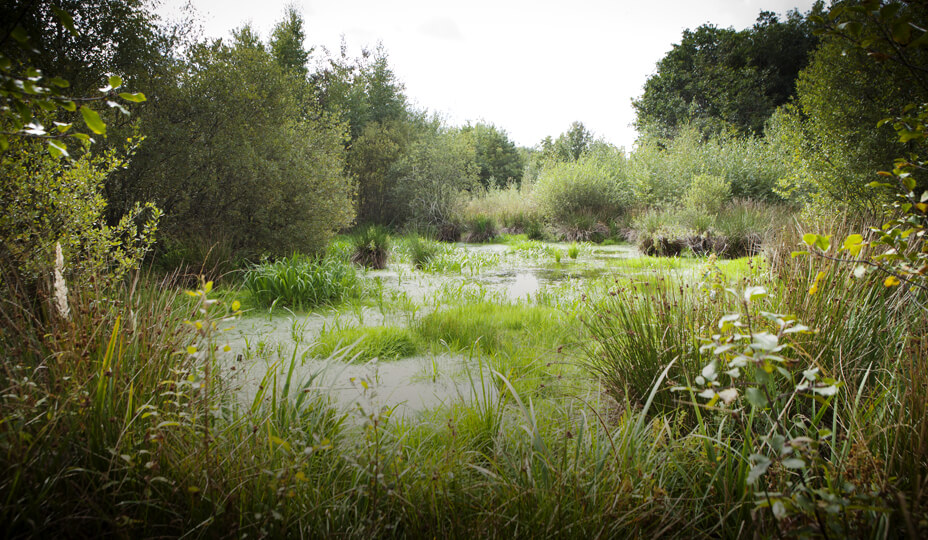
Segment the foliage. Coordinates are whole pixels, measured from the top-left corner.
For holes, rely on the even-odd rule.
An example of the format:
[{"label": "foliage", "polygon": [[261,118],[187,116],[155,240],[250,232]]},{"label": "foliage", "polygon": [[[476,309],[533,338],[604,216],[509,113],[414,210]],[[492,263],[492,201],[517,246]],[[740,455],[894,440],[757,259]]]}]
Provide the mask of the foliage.
[{"label": "foliage", "polygon": [[553,163],[546,166],[534,188],[534,195],[545,217],[556,224],[570,225],[574,216],[585,214],[597,221],[605,221],[614,219],[630,207],[634,201],[626,175],[624,154],[617,150],[588,154],[573,162]]},{"label": "foliage", "polygon": [[438,119],[433,119],[421,127],[417,138],[397,165],[400,172],[396,191],[405,202],[409,219],[420,224],[440,228],[451,221],[458,212],[465,190],[473,189],[477,183],[476,168],[474,162],[474,148],[463,134],[442,127]]},{"label": "foliage", "polygon": [[378,226],[370,226],[352,235],[353,252],[351,256],[351,261],[359,265],[375,269],[381,269],[385,268],[390,255],[391,245],[389,233],[386,229]]},{"label": "foliage", "polygon": [[506,186],[512,184],[519,184],[522,179],[524,166],[521,155],[517,150],[514,143],[510,141],[506,132],[491,124],[477,123],[475,126],[468,125],[462,128],[462,132],[471,137],[475,152],[476,165],[478,169],[477,176],[482,186],[487,189],[497,186]]},{"label": "foliage", "polygon": [[645,204],[675,204],[679,201],[681,190],[685,192],[693,178],[699,175],[710,175],[723,178],[730,184],[732,197],[779,203],[782,199],[775,191],[778,181],[787,174],[786,157],[782,147],[772,144],[766,139],[751,137],[713,137],[705,141],[695,126],[680,126],[674,139],[665,139],[646,134],[639,140],[638,146],[628,159],[627,174],[637,200]]},{"label": "foliage", "polygon": [[478,215],[468,220],[465,224],[466,230],[463,241],[475,243],[488,242],[497,237],[499,233],[495,219],[491,216],[482,215]]},{"label": "foliage", "polygon": [[159,102],[142,115],[149,134],[127,170],[113,177],[107,191],[112,206],[111,215],[117,218],[141,198],[150,198],[165,212],[162,233],[176,242],[192,239],[224,239],[232,250],[247,256],[283,255],[295,250],[311,252],[322,249],[333,233],[351,222],[353,211],[351,183],[344,173],[343,127],[323,116],[302,114],[298,97],[304,84],[282,68],[266,50],[243,39],[240,32],[238,42],[231,46],[220,43],[196,46],[189,62],[161,82]]},{"label": "foliage", "polygon": [[646,81],[643,95],[633,102],[637,115],[636,126],[640,132],[650,132],[661,137],[673,137],[680,127],[694,125],[704,137],[732,131],[740,135],[760,135],[765,122],[777,107],[787,102],[794,92],[794,82],[817,41],[807,20],[796,11],[790,11],[783,22],[772,12],[761,12],[753,28],[740,31],[718,28],[712,24],[703,25],[694,30],[685,29],[681,40],[658,62],[656,72]]},{"label": "foliage", "polygon": [[730,199],[731,195],[731,185],[722,177],[704,174],[693,176],[683,198],[683,203],[686,208],[698,209],[711,215],[717,214]]},{"label": "foliage", "polygon": [[[0,52],[0,104],[4,112],[0,126],[0,153],[8,149],[10,136],[45,139],[48,151],[56,158],[69,155],[67,138],[78,139],[80,147],[92,141],[91,135],[73,128],[74,122],[56,122],[67,112],[80,112],[81,122],[91,134],[106,136],[106,124],[92,104],[99,103],[128,115],[128,110],[117,101],[144,102],[146,97],[142,93],[116,92],[123,84],[123,78],[113,73],[126,62],[137,68],[141,59],[130,56],[143,54],[138,42],[152,36],[151,15],[140,8],[138,2],[121,5],[106,3],[68,5],[65,9],[48,3],[20,2],[6,2],[0,9],[4,35]],[[122,36],[110,30],[98,32],[86,23],[88,19],[95,22],[101,20],[111,24],[117,19],[124,27]],[[81,69],[69,69],[64,59],[81,58]],[[108,83],[86,96],[102,80]],[[47,39],[51,29],[55,29],[56,39]],[[99,47],[93,54],[87,54],[92,45]],[[54,122],[54,128],[46,127],[49,122]],[[75,24],[75,14],[80,24]]]},{"label": "foliage", "polygon": [[[809,197],[818,208],[829,212],[834,205],[875,216],[888,198],[867,187],[874,174],[899,155],[900,151],[895,142],[896,137],[890,124],[876,123],[887,115],[902,116],[904,106],[928,102],[928,87],[922,67],[928,65],[927,50],[919,40],[923,23],[928,15],[922,3],[910,2],[837,2],[827,16],[817,16],[814,20],[823,28],[822,44],[798,79],[796,106],[786,109],[776,123],[774,133],[789,152],[790,174],[784,179],[782,190],[800,197]],[[926,180],[918,179],[923,188]]]},{"label": "foliage", "polygon": [[42,152],[39,142],[15,142],[7,153],[0,155],[0,175],[7,179],[0,188],[0,237],[2,241],[3,272],[32,284],[43,281],[54,262],[55,244],[60,243],[66,256],[66,276],[83,284],[92,279],[117,279],[136,268],[152,245],[160,214],[159,210],[151,205],[137,205],[114,226],[107,226],[103,220],[106,203],[103,193],[103,183],[113,171],[126,165],[114,150],[98,156],[87,153],[74,160],[62,161]]},{"label": "foliage", "polygon": [[544,235],[542,215],[532,193],[532,186],[525,184],[519,185],[511,184],[506,187],[492,187],[484,191],[478,190],[462,208],[460,221],[466,221],[481,216],[488,216],[503,228],[503,232],[518,234],[525,233],[533,239],[541,239]]},{"label": "foliage", "polygon": [[299,309],[310,309],[321,305],[332,304],[360,293],[360,285],[355,268],[351,264],[328,258],[320,259],[298,254],[271,262],[265,262],[252,265],[243,271],[243,285],[257,304],[266,307],[287,306]]},{"label": "foliage", "polygon": [[576,161],[593,146],[594,140],[592,133],[588,131],[582,122],[576,121],[570,125],[569,129],[552,141],[550,137],[545,138],[541,143],[541,155],[543,159],[564,162]]}]

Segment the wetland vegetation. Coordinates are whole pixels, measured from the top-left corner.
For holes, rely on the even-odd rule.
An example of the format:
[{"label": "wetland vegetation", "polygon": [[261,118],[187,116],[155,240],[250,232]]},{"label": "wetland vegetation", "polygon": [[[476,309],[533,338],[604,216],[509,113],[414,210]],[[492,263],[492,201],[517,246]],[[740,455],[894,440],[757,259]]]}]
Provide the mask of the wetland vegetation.
[{"label": "wetland vegetation", "polygon": [[560,537],[922,537],[928,534],[928,261],[925,163],[928,44],[925,7],[916,2],[838,1],[781,17],[762,11],[754,28],[738,31],[707,25],[683,33],[635,101],[640,139],[631,153],[596,138],[580,123],[532,148],[517,148],[502,129],[486,124],[453,126],[410,105],[382,47],[354,59],[304,48],[303,19],[290,8],[266,41],[245,25],[228,42],[201,40],[187,20],[168,27],[145,2],[12,2],[2,4],[0,72],[0,349],[0,529],[4,537]]}]

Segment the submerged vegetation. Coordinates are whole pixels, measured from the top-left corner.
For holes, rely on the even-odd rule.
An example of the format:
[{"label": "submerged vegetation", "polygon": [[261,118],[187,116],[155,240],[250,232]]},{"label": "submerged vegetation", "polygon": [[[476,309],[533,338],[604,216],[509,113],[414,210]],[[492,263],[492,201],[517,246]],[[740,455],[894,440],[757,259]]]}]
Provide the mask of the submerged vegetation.
[{"label": "submerged vegetation", "polygon": [[[683,33],[635,103],[641,139],[630,154],[595,138],[580,122],[534,149],[517,149],[502,129],[484,123],[455,128],[410,107],[381,47],[356,59],[327,55],[311,73],[301,15],[290,8],[266,42],[246,25],[229,42],[185,41],[186,27],[164,28],[144,2],[71,2],[71,14],[48,2],[7,3],[0,63],[0,167],[6,180],[0,191],[0,347],[8,353],[0,373],[0,529],[5,537],[343,536],[348,537],[923,537],[928,535],[928,380],[926,128],[928,13],[918,2],[848,1],[780,19],[765,11],[752,29],[736,31],[707,26]],[[122,121],[123,110],[141,118],[136,125]]]}]

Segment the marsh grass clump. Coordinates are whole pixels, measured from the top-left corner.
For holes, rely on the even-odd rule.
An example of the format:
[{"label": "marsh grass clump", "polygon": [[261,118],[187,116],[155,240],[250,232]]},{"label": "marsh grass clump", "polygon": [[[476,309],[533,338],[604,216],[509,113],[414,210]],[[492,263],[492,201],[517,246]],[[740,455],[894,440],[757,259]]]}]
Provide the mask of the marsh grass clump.
[{"label": "marsh grass clump", "polygon": [[548,307],[517,304],[500,305],[487,302],[478,302],[460,305],[424,316],[419,322],[417,329],[424,338],[434,344],[443,343],[455,350],[463,350],[475,345],[487,353],[524,349],[535,351],[553,351],[560,346],[572,343],[570,336],[572,325],[562,312]]},{"label": "marsh grass clump", "polygon": [[389,230],[379,226],[370,226],[352,236],[353,251],[351,255],[351,261],[365,267],[375,269],[382,269],[386,267],[390,254],[391,244]]},{"label": "marsh grass clump", "polygon": [[318,357],[328,357],[344,351],[345,357],[356,362],[363,362],[376,358],[386,361],[410,357],[418,354],[420,347],[418,338],[413,331],[403,327],[387,326],[378,327],[357,327],[324,331],[320,336],[317,343],[311,350],[312,354]]},{"label": "marsh grass clump", "polygon": [[303,310],[327,304],[334,304],[346,298],[360,294],[361,288],[356,268],[348,263],[330,258],[316,258],[301,254],[296,254],[275,261],[254,264],[243,271],[243,285],[257,305],[264,307],[289,307]]},{"label": "marsh grass clump", "polygon": [[580,252],[580,249],[577,243],[573,242],[568,248],[568,255],[570,259],[577,259]]},{"label": "marsh grass clump", "polygon": [[464,235],[464,241],[470,243],[482,243],[491,241],[498,236],[499,232],[496,221],[492,216],[484,215],[477,215],[468,220],[466,226],[467,231]]},{"label": "marsh grass clump", "polygon": [[427,267],[441,250],[441,246],[437,242],[416,236],[412,236],[405,243],[409,258],[409,262],[415,268],[420,270]]}]

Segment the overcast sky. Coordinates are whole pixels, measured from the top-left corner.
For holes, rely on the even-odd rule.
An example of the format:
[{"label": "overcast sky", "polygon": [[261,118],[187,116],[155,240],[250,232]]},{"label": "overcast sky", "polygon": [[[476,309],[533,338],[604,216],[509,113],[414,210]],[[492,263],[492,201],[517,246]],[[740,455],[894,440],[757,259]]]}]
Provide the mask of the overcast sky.
[{"label": "overcast sky", "polygon": [[[814,0],[494,0],[445,1],[437,0],[191,0],[201,17],[206,37],[224,37],[247,22],[265,39],[290,3],[300,9],[306,23],[307,46],[324,46],[336,52],[343,36],[353,57],[364,47],[383,43],[397,77],[405,84],[407,96],[415,106],[440,113],[453,125],[484,120],[506,130],[517,145],[534,146],[547,135],[556,136],[576,120],[611,143],[630,149],[636,137],[631,100],[641,94],[643,84],[660,58],[680,39],[682,31],[706,23],[741,29],[751,26],[761,9],[783,14],[794,7],[807,12]],[[188,0],[164,0],[159,12],[171,17]]]}]

